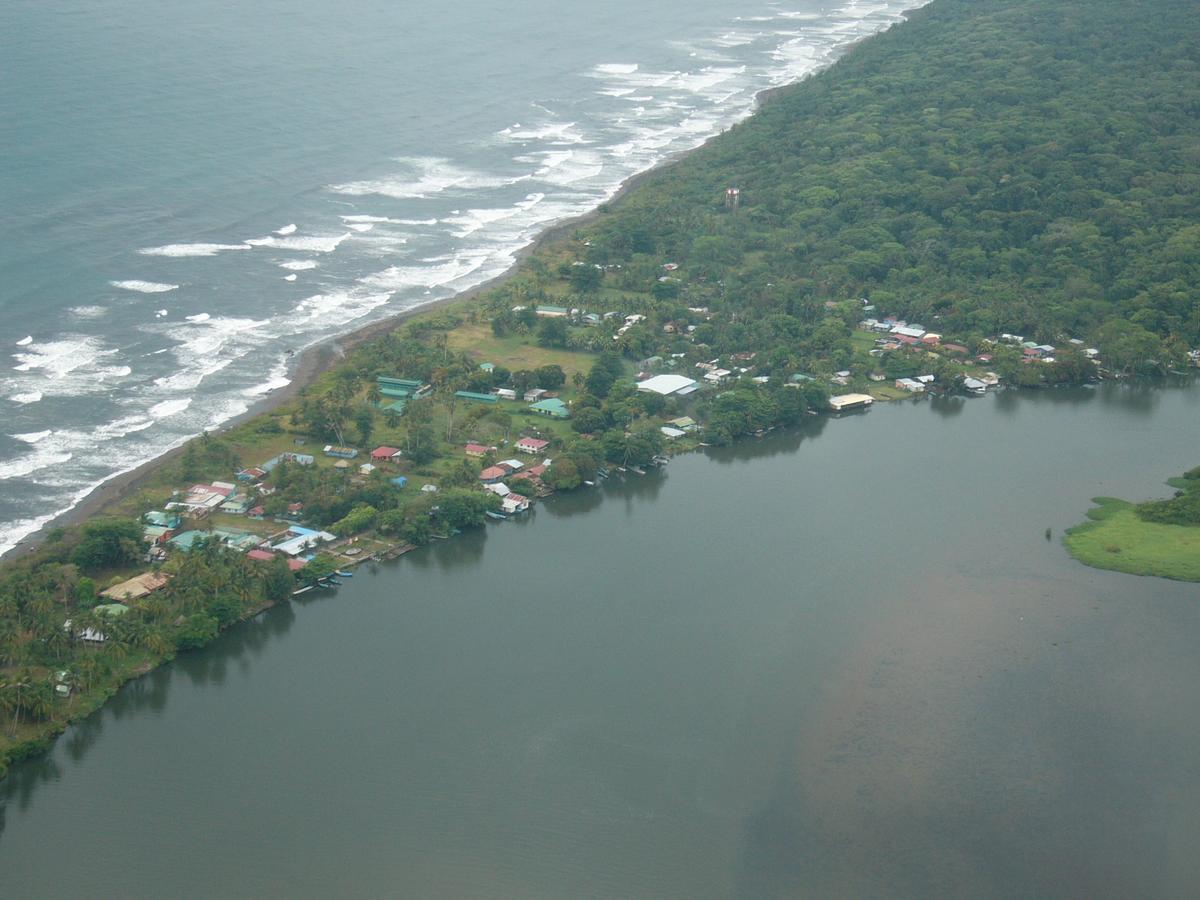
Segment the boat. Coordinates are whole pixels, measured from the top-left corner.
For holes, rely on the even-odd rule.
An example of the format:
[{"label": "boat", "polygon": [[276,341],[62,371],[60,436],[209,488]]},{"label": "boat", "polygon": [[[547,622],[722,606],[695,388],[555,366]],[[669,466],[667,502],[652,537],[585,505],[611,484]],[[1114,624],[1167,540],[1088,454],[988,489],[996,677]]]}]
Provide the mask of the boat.
[{"label": "boat", "polygon": [[338,570],[334,574],[340,577],[353,577],[353,572]]},{"label": "boat", "polygon": [[485,515],[492,519],[499,520],[506,520],[507,516],[501,513],[490,510],[486,510]]},{"label": "boat", "polygon": [[590,487],[595,486],[595,482],[593,481],[587,480],[583,480],[583,484]]},{"label": "boat", "polygon": [[637,466],[630,466],[629,470],[639,475],[644,475],[646,474],[645,470]]}]

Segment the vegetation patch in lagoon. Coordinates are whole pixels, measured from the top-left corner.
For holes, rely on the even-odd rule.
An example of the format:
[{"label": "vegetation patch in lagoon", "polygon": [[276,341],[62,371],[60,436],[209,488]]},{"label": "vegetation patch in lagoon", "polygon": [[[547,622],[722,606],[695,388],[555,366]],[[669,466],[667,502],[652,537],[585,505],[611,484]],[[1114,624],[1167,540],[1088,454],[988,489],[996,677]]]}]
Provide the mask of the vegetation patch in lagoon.
[{"label": "vegetation patch in lagoon", "polygon": [[1194,469],[1179,479],[1169,482],[1181,490],[1174,499],[1134,504],[1117,498],[1097,497],[1093,501],[1098,505],[1087,513],[1089,521],[1068,530],[1065,540],[1066,547],[1073,557],[1087,565],[1137,575],[1149,575],[1178,580],[1200,582],[1200,469]]}]

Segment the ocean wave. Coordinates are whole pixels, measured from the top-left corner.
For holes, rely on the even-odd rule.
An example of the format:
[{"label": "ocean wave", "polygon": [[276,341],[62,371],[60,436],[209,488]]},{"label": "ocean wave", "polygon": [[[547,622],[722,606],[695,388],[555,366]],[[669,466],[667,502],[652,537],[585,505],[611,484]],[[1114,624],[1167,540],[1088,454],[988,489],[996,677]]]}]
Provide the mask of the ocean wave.
[{"label": "ocean wave", "polygon": [[9,401],[24,405],[40,402],[43,398],[43,394],[39,391],[32,391],[15,394],[9,397]]},{"label": "ocean wave", "polygon": [[114,287],[126,290],[143,293],[163,293],[176,290],[181,286],[175,284],[161,283],[138,280],[121,280],[108,282]]},{"label": "ocean wave", "polygon": [[77,319],[92,320],[98,319],[108,314],[108,308],[100,305],[83,305],[69,308],[68,312]]},{"label": "ocean wave", "polygon": [[283,280],[289,282],[293,282],[297,280],[298,276],[294,273],[292,273],[283,277]]},{"label": "ocean wave", "polygon": [[631,64],[619,63],[605,63],[596,65],[593,71],[602,75],[627,75],[638,71],[639,65],[635,63]]},{"label": "ocean wave", "polygon": [[28,335],[20,339],[14,343],[18,346],[27,346],[33,343],[33,339],[32,335]]},{"label": "ocean wave", "polygon": [[20,433],[11,435],[11,437],[29,444],[35,444],[52,434],[52,430],[47,429],[43,431],[26,433]]},{"label": "ocean wave", "polygon": [[313,269],[318,267],[319,263],[314,260],[290,260],[279,263],[279,267],[289,270],[296,271],[301,271]]},{"label": "ocean wave", "polygon": [[294,308],[293,324],[302,324],[311,325],[320,322],[324,327],[340,326],[369,314],[372,310],[387,303],[391,298],[391,293],[370,292],[351,289],[351,290],[309,296]]},{"label": "ocean wave", "polygon": [[531,142],[538,141],[556,145],[583,144],[590,142],[578,129],[576,122],[549,122],[531,126],[523,126],[517,123],[499,131],[498,136],[506,140],[517,142]]},{"label": "ocean wave", "polygon": [[151,407],[148,414],[155,419],[160,419],[169,417],[185,411],[193,402],[193,398],[189,397],[162,401]]},{"label": "ocean wave", "polygon": [[12,355],[19,363],[12,368],[20,373],[37,371],[51,379],[61,379],[82,368],[94,367],[103,357],[117,354],[118,350],[105,348],[98,337],[69,335],[57,340],[27,345],[25,350]]},{"label": "ocean wave", "polygon": [[267,247],[277,249],[326,253],[332,252],[345,240],[351,236],[351,232],[345,232],[340,235],[326,236],[294,237],[279,237],[271,235],[262,238],[250,239],[245,242],[248,246],[257,247]]},{"label": "ocean wave", "polygon": [[395,177],[350,182],[331,186],[329,190],[343,195],[358,196],[378,195],[398,199],[424,199],[452,189],[483,189],[502,186],[509,183],[508,179],[497,178],[457,165],[446,159],[438,157],[410,157],[397,160],[406,171]]},{"label": "ocean wave", "polygon": [[371,231],[374,227],[374,223],[347,223],[347,227],[353,231],[359,233],[363,233]]},{"label": "ocean wave", "polygon": [[73,457],[72,452],[65,452],[52,447],[33,445],[31,453],[0,463],[0,480],[7,480],[24,477],[51,466],[61,465]]},{"label": "ocean wave", "polygon": [[285,236],[293,234],[297,231],[297,224],[287,224],[274,232],[276,235]]},{"label": "ocean wave", "polygon": [[338,217],[347,223],[356,223],[379,224],[383,223],[396,224],[405,224],[404,221],[383,216],[359,214],[353,215],[341,215]]},{"label": "ocean wave", "polygon": [[194,315],[186,316],[184,320],[197,324],[209,321],[213,317],[208,313],[200,313]]},{"label": "ocean wave", "polygon": [[180,243],[153,247],[142,248],[138,251],[141,255],[171,257],[210,257],[224,251],[247,250],[251,248],[246,244],[192,243]]},{"label": "ocean wave", "polygon": [[242,391],[243,396],[256,398],[288,385],[291,381],[287,374],[288,370],[288,364],[286,359],[277,362],[270,370],[265,381],[250,387]]}]

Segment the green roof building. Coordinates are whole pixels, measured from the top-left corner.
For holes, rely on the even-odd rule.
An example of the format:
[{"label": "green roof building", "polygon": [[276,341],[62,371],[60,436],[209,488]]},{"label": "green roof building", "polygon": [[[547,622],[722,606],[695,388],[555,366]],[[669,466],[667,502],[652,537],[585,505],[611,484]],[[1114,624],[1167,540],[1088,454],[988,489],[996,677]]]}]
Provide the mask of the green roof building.
[{"label": "green roof building", "polygon": [[570,415],[569,408],[561,399],[555,398],[544,399],[530,405],[528,409],[538,414],[556,418],[568,419]]},{"label": "green roof building", "polygon": [[494,404],[498,402],[498,398],[494,395],[461,390],[454,393],[456,397],[476,402]]}]

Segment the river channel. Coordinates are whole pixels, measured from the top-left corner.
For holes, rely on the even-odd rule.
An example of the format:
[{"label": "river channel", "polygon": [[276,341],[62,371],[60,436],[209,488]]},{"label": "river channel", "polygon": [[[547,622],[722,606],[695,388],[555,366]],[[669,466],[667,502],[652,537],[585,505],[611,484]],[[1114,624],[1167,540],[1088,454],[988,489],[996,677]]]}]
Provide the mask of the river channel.
[{"label": "river channel", "polygon": [[1163,479],[1200,463],[1200,388],[1110,386],[877,406],[865,414],[818,418],[787,434],[675,459],[665,470],[542,503],[526,521],[495,524],[357,574],[338,590],[278,608],[129,686],[104,709],[64,735],[47,757],[18,766],[0,786],[0,893],[12,897],[104,896],[479,897],[1187,896],[1200,882],[1200,587],[1087,569],[1066,555],[1059,538],[1097,495],[1167,496]]}]

